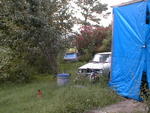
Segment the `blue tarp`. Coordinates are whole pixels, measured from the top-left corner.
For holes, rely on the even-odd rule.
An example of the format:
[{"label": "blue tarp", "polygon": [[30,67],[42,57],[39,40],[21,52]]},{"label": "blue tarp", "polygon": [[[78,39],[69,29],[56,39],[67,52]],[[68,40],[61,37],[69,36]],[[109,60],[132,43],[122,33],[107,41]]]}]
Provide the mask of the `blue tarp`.
[{"label": "blue tarp", "polygon": [[116,90],[119,95],[130,98],[138,100],[140,100],[140,95],[141,83],[143,72],[147,72],[147,81],[150,89],[150,24],[149,19],[150,11],[150,3],[147,1],[141,1],[143,2],[134,3],[129,5],[117,7],[113,8],[114,18],[114,26],[112,48],[112,67],[111,78],[109,84],[114,90]]}]

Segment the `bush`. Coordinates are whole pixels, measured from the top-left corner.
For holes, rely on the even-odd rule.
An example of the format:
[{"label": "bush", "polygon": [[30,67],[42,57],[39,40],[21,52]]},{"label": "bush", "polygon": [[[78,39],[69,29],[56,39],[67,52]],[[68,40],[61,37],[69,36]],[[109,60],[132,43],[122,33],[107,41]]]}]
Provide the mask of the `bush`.
[{"label": "bush", "polygon": [[45,55],[44,57],[38,49],[33,49],[31,50],[27,53],[26,54],[25,56],[24,54],[24,58],[27,64],[31,69],[32,67],[33,72],[37,73],[35,74],[51,73],[50,66],[50,65],[47,61]]},{"label": "bush", "polygon": [[0,81],[3,82],[17,82],[15,83],[29,82],[31,78],[31,71],[24,61],[20,62],[20,61],[18,62],[12,62],[8,64],[6,65],[8,66],[3,67],[4,71],[2,73],[1,71],[1,76]]},{"label": "bush", "polygon": [[82,55],[79,59],[79,61],[83,62],[86,61],[84,62],[88,62],[92,59],[92,55],[88,54],[86,54]]},{"label": "bush", "polygon": [[83,62],[86,61],[84,62],[89,62],[92,58],[92,52],[88,52],[90,51],[87,49],[83,49],[82,52],[81,57],[80,55],[79,61]]},{"label": "bush", "polygon": [[110,32],[109,32],[107,37],[102,41],[102,47],[101,45],[98,49],[97,47],[97,52],[102,52],[111,51],[111,40],[112,42],[111,36],[112,36]]},{"label": "bush", "polygon": [[25,82],[29,82],[31,78],[31,71],[28,66],[27,66],[25,62],[20,62],[16,64],[13,64],[13,67],[10,67],[10,70],[8,70],[9,78],[8,76],[8,81],[10,81],[20,83]]},{"label": "bush", "polygon": [[79,51],[81,54],[85,54],[85,56],[90,55],[90,54],[93,55],[96,53],[106,51],[110,51],[111,47],[111,28],[110,26],[106,28],[102,27],[85,26],[84,26],[83,26],[80,32],[81,33],[75,36],[76,42],[77,47]]},{"label": "bush", "polygon": [[0,80],[1,83],[8,82],[18,82],[16,83],[29,82],[33,77],[33,75],[41,74],[46,73],[51,73],[50,67],[49,64],[44,56],[41,55],[39,50],[37,49],[33,49],[27,52],[22,52],[24,53],[17,54],[9,48],[5,47],[0,47]]},{"label": "bush", "polygon": [[10,50],[12,49],[1,47],[0,48],[0,59],[1,63],[0,68],[0,81],[1,83],[8,82],[27,82],[29,81],[31,76],[31,72],[30,68],[27,64],[26,61],[22,60],[18,58],[14,57],[14,53]]}]

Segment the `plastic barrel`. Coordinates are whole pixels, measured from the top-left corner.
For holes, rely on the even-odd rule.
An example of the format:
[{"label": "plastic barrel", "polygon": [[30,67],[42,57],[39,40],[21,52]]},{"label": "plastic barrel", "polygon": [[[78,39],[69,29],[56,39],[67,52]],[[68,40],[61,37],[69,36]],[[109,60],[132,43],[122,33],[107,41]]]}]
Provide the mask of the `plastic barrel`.
[{"label": "plastic barrel", "polygon": [[57,74],[57,85],[60,86],[67,85],[65,84],[69,83],[70,74],[66,73],[60,73],[62,74]]}]

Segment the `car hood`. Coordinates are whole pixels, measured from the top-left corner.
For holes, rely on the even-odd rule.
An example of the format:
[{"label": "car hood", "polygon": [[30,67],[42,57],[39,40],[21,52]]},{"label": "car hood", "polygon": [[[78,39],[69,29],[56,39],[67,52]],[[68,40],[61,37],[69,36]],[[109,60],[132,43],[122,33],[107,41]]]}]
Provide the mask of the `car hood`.
[{"label": "car hood", "polygon": [[80,69],[103,69],[103,63],[88,63],[84,65],[80,67],[78,68]]}]

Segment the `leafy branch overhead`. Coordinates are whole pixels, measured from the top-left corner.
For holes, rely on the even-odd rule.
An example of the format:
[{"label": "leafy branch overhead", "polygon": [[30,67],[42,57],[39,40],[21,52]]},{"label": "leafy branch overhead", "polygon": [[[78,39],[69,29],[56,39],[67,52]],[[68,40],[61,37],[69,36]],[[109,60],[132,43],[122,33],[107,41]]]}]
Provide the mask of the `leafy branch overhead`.
[{"label": "leafy branch overhead", "polygon": [[[68,35],[65,35],[72,31],[72,26],[77,23],[84,25],[89,25],[91,20],[99,24],[100,17],[96,15],[102,15],[100,14],[108,8],[105,4],[101,4],[98,0],[75,0],[75,2],[80,9],[80,11],[84,18],[84,20],[79,20],[73,16],[73,10],[71,4],[72,0],[0,0],[0,49],[2,46],[4,50],[7,49],[11,52],[10,56],[12,56],[11,59],[3,59],[3,57],[0,57],[0,61],[9,60],[8,65],[3,66],[3,69],[7,74],[8,79],[16,79],[22,77],[21,81],[25,79],[30,71],[27,69],[32,69],[37,70],[32,72],[47,73],[57,73],[58,69],[57,70],[58,57],[59,53],[66,47],[67,43],[66,39]],[[2,70],[0,70],[0,79],[4,77],[4,74]]]},{"label": "leafy branch overhead", "polygon": [[82,15],[84,19],[81,21],[81,24],[86,25],[90,25],[91,21],[93,23],[100,24],[101,17],[99,16],[103,13],[102,12],[107,10],[107,6],[106,4],[102,4],[99,0],[76,0],[76,1],[75,3],[79,6],[80,10],[80,12]]},{"label": "leafy branch overhead", "polygon": [[70,0],[43,0],[45,1],[39,0],[20,0],[22,1],[14,0],[1,0],[0,3],[1,10],[0,11],[0,46],[4,46],[9,48],[15,53],[14,55],[14,59],[20,59],[19,65],[22,61],[22,60],[26,63],[33,65],[35,61],[33,59],[31,64],[31,58],[33,57],[33,53],[38,53],[38,56],[34,56],[34,59],[40,56],[45,58],[42,59],[46,60],[44,66],[47,65],[47,69],[48,73],[50,71],[56,73],[57,71],[57,56],[60,50],[64,47],[63,42],[63,38],[64,32],[66,33],[70,31],[72,26],[70,13],[68,12],[69,6],[70,8],[69,1]]}]

